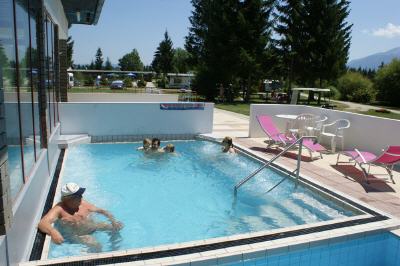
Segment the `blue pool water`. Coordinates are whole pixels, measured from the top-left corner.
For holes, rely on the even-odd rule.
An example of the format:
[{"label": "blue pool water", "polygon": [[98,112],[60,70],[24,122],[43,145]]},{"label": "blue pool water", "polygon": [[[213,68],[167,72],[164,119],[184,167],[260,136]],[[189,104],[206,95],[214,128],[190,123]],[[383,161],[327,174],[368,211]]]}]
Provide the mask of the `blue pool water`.
[{"label": "blue pool water", "polygon": [[218,264],[219,265],[232,265],[248,266],[253,265],[284,266],[374,266],[400,266],[400,238],[391,233],[387,232],[363,236],[355,237],[349,240],[332,243],[328,243],[290,252],[280,253],[265,256],[257,258],[238,261],[236,263]]},{"label": "blue pool water", "polygon": [[[233,207],[233,187],[241,179],[259,167],[260,163],[244,155],[222,154],[220,145],[206,141],[175,141],[177,154],[146,154],[135,149],[141,144],[90,144],[69,148],[64,165],[64,172],[60,182],[75,182],[87,188],[84,197],[97,206],[111,211],[125,226],[119,235],[112,235],[102,232],[97,232],[93,234],[102,244],[102,251],[109,251],[190,241],[284,227],[334,219],[354,215],[354,213],[318,195],[288,179],[270,193],[264,193],[282,179],[282,175],[268,169],[263,171],[239,190],[237,204]],[[52,244],[49,255],[51,258],[89,253],[88,247],[67,241],[61,245]]]}]

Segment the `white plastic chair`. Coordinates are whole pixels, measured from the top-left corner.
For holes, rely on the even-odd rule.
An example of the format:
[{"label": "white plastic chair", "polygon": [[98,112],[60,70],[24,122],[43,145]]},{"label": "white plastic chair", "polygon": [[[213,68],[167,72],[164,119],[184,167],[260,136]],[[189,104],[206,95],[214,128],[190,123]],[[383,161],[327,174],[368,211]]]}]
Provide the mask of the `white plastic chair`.
[{"label": "white plastic chair", "polygon": [[292,126],[289,130],[291,133],[296,135],[300,137],[304,135],[306,133],[306,129],[309,127],[310,127],[314,126],[315,120],[316,119],[315,115],[311,114],[301,114],[297,116]]},{"label": "white plastic chair", "polygon": [[[332,123],[323,125],[322,130],[320,137],[327,137],[331,139],[331,151],[334,152],[336,151],[336,145],[338,137],[341,141],[341,150],[345,149],[344,148],[344,130],[350,127],[350,121],[346,119],[340,119],[338,120],[337,120]],[[331,129],[329,130],[329,132],[327,128]]]},{"label": "white plastic chair", "polygon": [[328,119],[328,117],[324,115],[320,115],[322,116],[317,117],[314,123],[314,125],[306,127],[307,134],[311,136],[314,135],[314,136],[318,136],[321,134],[322,128],[324,124]]}]

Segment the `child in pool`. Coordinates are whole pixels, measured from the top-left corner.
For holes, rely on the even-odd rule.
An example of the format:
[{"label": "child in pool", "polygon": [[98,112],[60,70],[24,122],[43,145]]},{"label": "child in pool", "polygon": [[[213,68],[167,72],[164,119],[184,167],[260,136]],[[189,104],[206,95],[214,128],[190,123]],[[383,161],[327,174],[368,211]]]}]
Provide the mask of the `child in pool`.
[{"label": "child in pool", "polygon": [[233,143],[232,138],[227,136],[228,137],[225,137],[222,141],[222,143],[223,147],[222,152],[227,153],[236,153],[234,147],[233,148]]},{"label": "child in pool", "polygon": [[146,137],[143,141],[143,146],[136,149],[138,150],[149,151],[151,148],[151,140],[147,138]]},{"label": "child in pool", "polygon": [[174,153],[175,151],[175,146],[172,144],[168,144],[163,148],[164,152],[169,153]]}]

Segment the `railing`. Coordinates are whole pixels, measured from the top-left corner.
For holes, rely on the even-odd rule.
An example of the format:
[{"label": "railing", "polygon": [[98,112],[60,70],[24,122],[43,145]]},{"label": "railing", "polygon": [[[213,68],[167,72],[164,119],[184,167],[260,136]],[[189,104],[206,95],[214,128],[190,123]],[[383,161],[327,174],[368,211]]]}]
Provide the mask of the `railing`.
[{"label": "railing", "polygon": [[[274,161],[280,157],[295,145],[299,144],[297,163],[297,166],[295,170],[296,172],[296,180],[298,180],[300,172],[301,158],[303,142],[304,139],[310,139],[317,140],[317,136],[303,136],[295,141],[295,142],[286,147],[284,150],[275,156],[269,161],[264,165],[259,168],[248,176],[237,183],[234,188],[234,193],[235,197],[236,197],[238,189],[253,177],[259,173],[261,171],[271,165]],[[271,189],[268,192],[275,188],[276,187],[281,183],[282,183],[285,178],[282,180],[276,185]]]}]

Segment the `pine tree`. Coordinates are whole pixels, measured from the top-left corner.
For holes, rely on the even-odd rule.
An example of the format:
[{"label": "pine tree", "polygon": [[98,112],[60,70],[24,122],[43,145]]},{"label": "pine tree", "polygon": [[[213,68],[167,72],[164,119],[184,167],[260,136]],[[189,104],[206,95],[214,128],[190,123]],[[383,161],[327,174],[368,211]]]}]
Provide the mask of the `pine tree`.
[{"label": "pine tree", "polygon": [[252,88],[257,85],[262,77],[271,70],[270,65],[266,62],[270,60],[271,55],[270,42],[272,31],[272,24],[271,17],[274,4],[274,0],[244,0],[240,5],[240,9],[238,23],[238,38],[240,41],[239,58],[240,70],[237,75],[241,79],[243,86],[244,98],[247,102],[249,101]]},{"label": "pine tree", "polygon": [[287,77],[289,90],[291,89],[291,85],[294,80],[299,80],[304,75],[305,63],[305,50],[304,52],[305,44],[304,21],[305,12],[303,2],[302,0],[283,0],[276,8],[277,11],[276,18],[277,23],[275,27],[275,31],[279,38],[275,42],[277,46],[277,53],[282,64],[282,69]]},{"label": "pine tree", "polygon": [[174,52],[172,40],[170,38],[167,31],[165,31],[164,36],[164,40],[160,42],[158,47],[154,55],[154,58],[152,64],[153,69],[157,71],[159,73],[163,73],[165,77],[168,72],[172,72],[173,70],[173,62]]},{"label": "pine tree", "polygon": [[[213,100],[217,93],[217,85],[231,88],[237,72],[239,68],[239,55],[238,53],[240,36],[237,35],[237,22],[240,2],[237,0],[223,0],[219,1],[199,0],[192,0],[193,8],[192,15],[189,19],[191,23],[185,45],[186,50],[190,53],[190,61],[197,66],[197,73],[195,82],[199,92],[206,96],[206,100]],[[234,97],[228,97],[232,100]]]},{"label": "pine tree", "polygon": [[95,64],[93,60],[92,60],[90,64],[89,64],[87,68],[91,70],[94,70],[95,68]]},{"label": "pine tree", "polygon": [[307,16],[305,16],[305,31],[307,34],[307,70],[307,83],[312,85],[318,80],[320,88],[324,81],[331,81],[335,80],[346,71],[346,62],[347,64],[351,38],[351,31],[352,25],[345,21],[350,13],[348,0],[321,0],[317,1],[311,0],[304,0],[304,6]]},{"label": "pine tree", "polygon": [[97,50],[95,58],[95,68],[96,70],[100,70],[104,67],[103,66],[104,61],[102,52],[100,46]]},{"label": "pine tree", "polygon": [[104,69],[107,70],[112,70],[113,69],[112,64],[108,56],[107,59],[105,63]]}]

